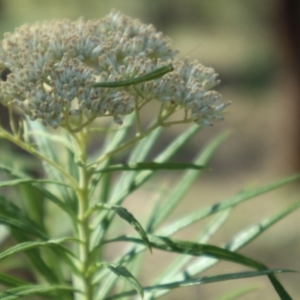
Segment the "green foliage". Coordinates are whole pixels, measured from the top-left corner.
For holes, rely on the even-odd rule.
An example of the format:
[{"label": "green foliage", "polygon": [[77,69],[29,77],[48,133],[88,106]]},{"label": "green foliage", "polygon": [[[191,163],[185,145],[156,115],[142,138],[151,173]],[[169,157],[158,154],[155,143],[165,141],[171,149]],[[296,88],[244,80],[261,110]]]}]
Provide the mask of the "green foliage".
[{"label": "green foliage", "polygon": [[[292,176],[258,188],[245,190],[234,196],[213,205],[195,210],[173,221],[166,221],[202,173],[209,167],[209,163],[214,154],[227,137],[227,133],[219,135],[206,145],[190,163],[173,163],[172,158],[199,130],[199,126],[193,126],[178,136],[155,156],[152,162],[147,161],[148,155],[155,145],[162,131],[159,127],[153,128],[149,134],[138,139],[132,138],[129,128],[134,118],[130,117],[122,129],[115,131],[108,130],[104,144],[92,158],[87,155],[87,137],[94,131],[88,129],[79,133],[69,133],[56,140],[42,127],[30,121],[29,135],[35,138],[35,145],[29,147],[19,136],[11,134],[1,129],[0,136],[9,140],[39,159],[43,162],[44,179],[28,176],[24,170],[16,170],[13,166],[13,160],[0,163],[0,169],[7,179],[2,181],[0,186],[3,190],[0,200],[0,223],[8,228],[16,243],[8,247],[2,242],[0,261],[20,260],[20,254],[27,257],[24,267],[34,280],[34,284],[29,280],[9,275],[9,268],[0,272],[0,281],[3,287],[0,299],[17,299],[38,296],[42,299],[76,299],[94,300],[127,298],[137,294],[145,299],[157,299],[176,288],[258,276],[268,276],[280,299],[292,299],[275,275],[281,273],[293,271],[282,269],[270,269],[262,263],[236,252],[241,248],[259,236],[268,228],[300,207],[299,201],[249,227],[242,230],[224,245],[214,245],[207,243],[230,216],[233,208],[240,204],[257,196],[271,191],[299,179],[300,175]],[[158,199],[148,213],[148,222],[143,222],[122,205],[125,199],[162,170],[170,170],[183,173],[168,191],[157,185]],[[146,287],[139,282],[139,273],[142,255],[148,249],[154,249],[181,254]],[[228,261],[254,269],[250,271],[222,274],[202,277],[201,273],[220,261]],[[211,215],[215,216],[202,230],[198,237],[191,241],[174,238],[174,234]],[[119,251],[113,261],[106,261],[104,250],[108,245],[116,245],[120,242],[126,242],[129,246],[123,254]],[[124,143],[129,147],[134,145],[126,164],[115,164],[113,156],[124,149]],[[125,222],[136,231],[137,235],[118,235],[114,226],[120,222]],[[4,192],[11,188],[20,189],[19,197],[14,199]],[[54,228],[52,221],[55,215],[62,224]],[[116,179],[111,176],[112,172],[118,172]],[[117,214],[122,220],[115,218]]]}]

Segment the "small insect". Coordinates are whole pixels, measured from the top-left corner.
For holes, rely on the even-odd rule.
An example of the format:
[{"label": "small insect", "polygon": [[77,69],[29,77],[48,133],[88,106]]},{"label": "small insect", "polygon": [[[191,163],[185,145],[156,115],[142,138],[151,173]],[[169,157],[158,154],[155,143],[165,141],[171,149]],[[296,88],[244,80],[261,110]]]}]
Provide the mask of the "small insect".
[{"label": "small insect", "polygon": [[109,82],[100,82],[90,85],[93,87],[101,87],[110,88],[126,86],[134,85],[140,83],[153,80],[161,77],[170,72],[174,70],[174,67],[170,64],[163,67],[161,67],[139,77],[121,81]]}]

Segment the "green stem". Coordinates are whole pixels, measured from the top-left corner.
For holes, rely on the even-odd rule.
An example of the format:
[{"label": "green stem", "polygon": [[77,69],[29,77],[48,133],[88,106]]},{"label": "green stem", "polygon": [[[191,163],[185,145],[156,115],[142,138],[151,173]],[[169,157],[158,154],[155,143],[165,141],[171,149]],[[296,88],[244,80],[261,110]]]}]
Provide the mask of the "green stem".
[{"label": "green stem", "polygon": [[80,239],[81,243],[78,244],[78,256],[80,263],[81,277],[76,279],[74,287],[82,289],[83,294],[78,294],[76,299],[85,300],[93,300],[93,288],[91,278],[88,274],[88,270],[90,265],[90,240],[89,217],[86,212],[89,210],[89,194],[88,190],[89,184],[89,177],[86,166],[87,156],[86,150],[87,146],[86,135],[86,131],[84,130],[80,132],[76,137],[72,134],[74,142],[79,153],[80,161],[83,162],[83,166],[79,170],[79,185],[76,191],[77,196],[78,200],[78,225],[77,223],[78,238]]}]

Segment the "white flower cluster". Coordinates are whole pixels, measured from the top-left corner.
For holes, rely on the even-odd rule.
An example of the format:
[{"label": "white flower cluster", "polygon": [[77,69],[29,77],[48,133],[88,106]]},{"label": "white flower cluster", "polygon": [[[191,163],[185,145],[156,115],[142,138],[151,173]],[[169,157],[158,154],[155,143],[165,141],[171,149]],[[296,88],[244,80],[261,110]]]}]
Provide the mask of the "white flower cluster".
[{"label": "white flower cluster", "polygon": [[[204,67],[197,62],[191,63],[181,61],[175,58],[176,51],[172,50],[168,39],[156,31],[153,26],[141,24],[138,20],[133,20],[117,12],[112,12],[105,18],[94,21],[85,21],[81,19],[74,21],[67,20],[38,23],[32,26],[25,25],[5,35],[0,45],[0,65],[4,71],[1,75],[1,91],[3,104],[13,104],[21,108],[32,120],[41,119],[43,124],[55,127],[64,126],[71,120],[73,115],[84,117],[85,121],[100,116],[112,116],[117,123],[122,123],[122,116],[132,113],[136,106],[134,101],[149,101],[154,99],[161,102],[176,105],[185,109],[190,112],[190,120],[206,125],[210,124],[212,119],[221,119],[220,113],[228,103],[220,103],[221,96],[217,92],[208,90],[218,83],[217,76],[213,69]],[[111,88],[91,87],[92,83],[106,81],[113,82],[140,76],[171,63],[175,70],[162,77],[150,81],[139,83],[135,86]]]}]

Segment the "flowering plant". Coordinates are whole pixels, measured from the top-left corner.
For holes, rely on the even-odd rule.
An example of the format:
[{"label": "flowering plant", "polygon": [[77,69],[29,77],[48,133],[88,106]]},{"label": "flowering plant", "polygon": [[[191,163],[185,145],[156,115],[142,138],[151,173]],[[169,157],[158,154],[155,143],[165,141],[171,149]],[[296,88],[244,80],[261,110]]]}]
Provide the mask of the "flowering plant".
[{"label": "flowering plant", "polygon": [[[23,252],[28,260],[23,264],[29,275],[24,279],[11,275],[9,266],[0,273],[0,282],[3,287],[0,299],[16,299],[28,296],[32,299],[52,299],[101,300],[133,297],[137,294],[145,299],[155,299],[178,287],[255,276],[267,275],[281,299],[291,299],[274,274],[288,270],[270,270],[263,264],[235,252],[277,221],[297,208],[298,203],[261,222],[260,230],[246,229],[222,247],[205,244],[230,215],[230,208],[248,199],[295,180],[296,176],[250,191],[246,191],[218,204],[197,211],[159,228],[207,165],[211,157],[228,134],[223,134],[216,138],[190,163],[169,162],[173,155],[200,129],[222,119],[221,112],[230,102],[222,102],[219,92],[209,90],[219,83],[215,71],[196,62],[182,61],[176,58],[176,51],[171,49],[169,40],[151,26],[144,25],[117,12],[113,12],[105,18],[96,21],[70,20],[45,22],[18,28],[15,32],[6,34],[0,46],[1,84],[2,103],[7,106],[10,114],[11,132],[0,127],[0,137],[13,143],[41,162],[43,167],[36,168],[39,176],[28,175],[26,166],[7,154],[7,161],[0,164],[4,176],[0,187],[15,187],[13,191],[6,188],[0,197],[0,224],[4,225],[0,241],[2,245],[10,235],[17,243],[2,250],[0,260],[12,258]],[[157,187],[158,200],[145,223],[121,205],[126,198],[160,170],[182,170],[185,174],[169,192]],[[184,254],[179,258],[149,286],[143,287],[138,278],[139,256],[148,249],[151,253],[154,249]],[[178,136],[150,162],[146,159],[164,127],[192,122],[196,123]],[[251,271],[205,277],[194,277],[221,259],[255,268]],[[170,237],[180,230],[212,214],[216,215],[194,242]],[[100,141],[98,119],[112,117],[114,123],[106,126],[106,135],[102,148],[91,155],[87,148],[91,138]],[[136,235],[114,235],[110,232],[119,216],[135,230]],[[105,259],[106,244],[114,244],[128,241],[128,247],[119,253],[111,263]],[[148,126],[142,120],[142,112],[155,100],[159,108],[157,115]],[[128,148],[132,148],[126,164],[115,164],[115,156]],[[22,111],[26,118],[16,123],[12,108]],[[120,172],[119,178],[112,177],[113,172]],[[199,259],[190,263],[193,256]]]}]

